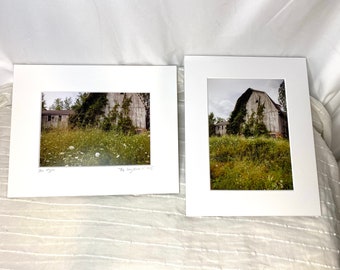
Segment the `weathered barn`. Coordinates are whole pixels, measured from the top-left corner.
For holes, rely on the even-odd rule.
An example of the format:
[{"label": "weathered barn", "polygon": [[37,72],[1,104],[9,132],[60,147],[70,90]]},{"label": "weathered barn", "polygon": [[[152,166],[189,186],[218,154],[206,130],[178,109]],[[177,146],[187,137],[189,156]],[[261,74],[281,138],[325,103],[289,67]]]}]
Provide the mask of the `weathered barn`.
[{"label": "weathered barn", "polygon": [[68,126],[68,121],[70,114],[74,111],[70,110],[43,110],[41,116],[41,125],[42,129],[57,128],[67,128]]},{"label": "weathered barn", "polygon": [[108,102],[105,108],[105,116],[107,116],[112,109],[113,109],[116,104],[122,105],[125,95],[125,98],[131,98],[131,103],[129,107],[129,116],[131,119],[133,124],[137,129],[144,130],[149,128],[147,122],[148,113],[144,104],[139,94],[135,93],[108,93],[107,96]]},{"label": "weathered barn", "polygon": [[259,104],[264,105],[263,116],[263,122],[265,125],[271,136],[276,137],[282,136],[283,137],[288,137],[288,127],[287,116],[286,112],[281,109],[281,106],[275,103],[266,92],[249,88],[239,97],[236,103],[234,110],[240,110],[245,107],[246,113],[244,120],[246,121],[250,118],[252,113],[257,111]]},{"label": "weathered barn", "polygon": [[225,135],[227,132],[227,126],[228,122],[227,121],[223,121],[221,122],[220,122],[216,124],[215,125],[215,134],[219,136]]}]

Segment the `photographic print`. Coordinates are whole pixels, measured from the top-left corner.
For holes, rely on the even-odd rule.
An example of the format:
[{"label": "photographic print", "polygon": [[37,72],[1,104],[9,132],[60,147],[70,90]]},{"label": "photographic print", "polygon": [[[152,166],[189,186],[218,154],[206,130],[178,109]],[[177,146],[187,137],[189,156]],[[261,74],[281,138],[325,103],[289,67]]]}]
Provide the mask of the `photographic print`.
[{"label": "photographic print", "polygon": [[73,92],[43,92],[41,103],[41,127],[40,150],[40,167],[77,166],[104,166],[127,165],[150,165],[150,93],[127,93],[121,92],[117,93]]},{"label": "photographic print", "polygon": [[185,146],[186,160],[186,215],[191,216],[311,216],[320,215],[320,204],[312,122],[306,63],[305,58],[253,57],[202,56],[185,56],[185,128],[186,142]]},{"label": "photographic print", "polygon": [[[15,65],[12,101],[11,135],[8,185],[8,197],[88,196],[103,195],[168,194],[179,192],[177,98],[177,66],[138,66],[62,65]],[[28,104],[31,110],[23,110]]]},{"label": "photographic print", "polygon": [[283,79],[208,79],[208,107],[210,174],[211,190],[293,190],[293,185],[289,139],[287,111],[285,89],[285,83]]}]

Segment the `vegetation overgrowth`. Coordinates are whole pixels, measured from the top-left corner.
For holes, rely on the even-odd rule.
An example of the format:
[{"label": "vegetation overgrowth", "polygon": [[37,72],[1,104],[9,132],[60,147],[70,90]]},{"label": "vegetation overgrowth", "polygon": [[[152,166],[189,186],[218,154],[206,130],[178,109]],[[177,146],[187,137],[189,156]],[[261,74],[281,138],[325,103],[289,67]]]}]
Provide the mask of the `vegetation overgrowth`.
[{"label": "vegetation overgrowth", "polygon": [[40,158],[40,166],[45,167],[76,166],[101,166],[124,165],[150,165],[150,133],[148,132],[136,135],[128,135],[114,131],[105,131],[95,128],[86,128],[84,129],[59,129],[43,130],[41,133]]},{"label": "vegetation overgrowth", "polygon": [[258,137],[247,137],[232,135],[228,135],[220,137],[210,137],[210,165],[211,189],[216,190],[292,190],[293,186],[289,143],[288,139],[266,137],[262,136]]}]

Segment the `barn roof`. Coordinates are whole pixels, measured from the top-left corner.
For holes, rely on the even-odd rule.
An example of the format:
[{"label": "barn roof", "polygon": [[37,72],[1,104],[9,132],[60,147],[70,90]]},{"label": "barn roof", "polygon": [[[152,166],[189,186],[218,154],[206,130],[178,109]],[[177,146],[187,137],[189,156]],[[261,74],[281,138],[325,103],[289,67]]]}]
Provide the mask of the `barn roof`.
[{"label": "barn roof", "polygon": [[233,111],[231,113],[229,120],[230,123],[233,123],[236,118],[239,117],[239,112],[241,112],[244,110],[245,110],[246,105],[254,92],[257,92],[262,94],[269,98],[269,99],[277,110],[279,114],[279,115],[283,115],[286,113],[282,111],[281,106],[274,102],[267,93],[263,91],[257,90],[250,88],[248,88],[237,100]]},{"label": "barn roof", "polygon": [[277,110],[281,112],[282,110],[280,105],[273,101],[271,97],[264,91],[258,90],[252,88],[248,88],[240,97],[238,100],[239,100],[246,103],[250,97],[253,92],[257,92],[267,96],[273,104]]},{"label": "barn roof", "polygon": [[[257,90],[252,88],[248,88],[247,91],[249,90],[251,92],[258,92],[267,96],[273,104],[278,111],[281,111],[281,106],[278,104],[273,100],[272,99],[265,91]],[[249,96],[250,98],[250,95]]]},{"label": "barn roof", "polygon": [[217,126],[223,126],[228,124],[228,121],[224,121],[220,122],[214,125]]},{"label": "barn roof", "polygon": [[42,115],[69,115],[73,113],[73,111],[71,110],[43,110],[42,113]]}]

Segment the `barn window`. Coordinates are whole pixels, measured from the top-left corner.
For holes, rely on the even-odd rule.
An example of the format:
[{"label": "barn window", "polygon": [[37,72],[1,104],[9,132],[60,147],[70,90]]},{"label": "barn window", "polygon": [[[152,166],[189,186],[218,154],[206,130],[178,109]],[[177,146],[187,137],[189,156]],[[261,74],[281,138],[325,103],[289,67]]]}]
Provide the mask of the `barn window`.
[{"label": "barn window", "polygon": [[48,115],[48,121],[51,121],[51,115]]}]

